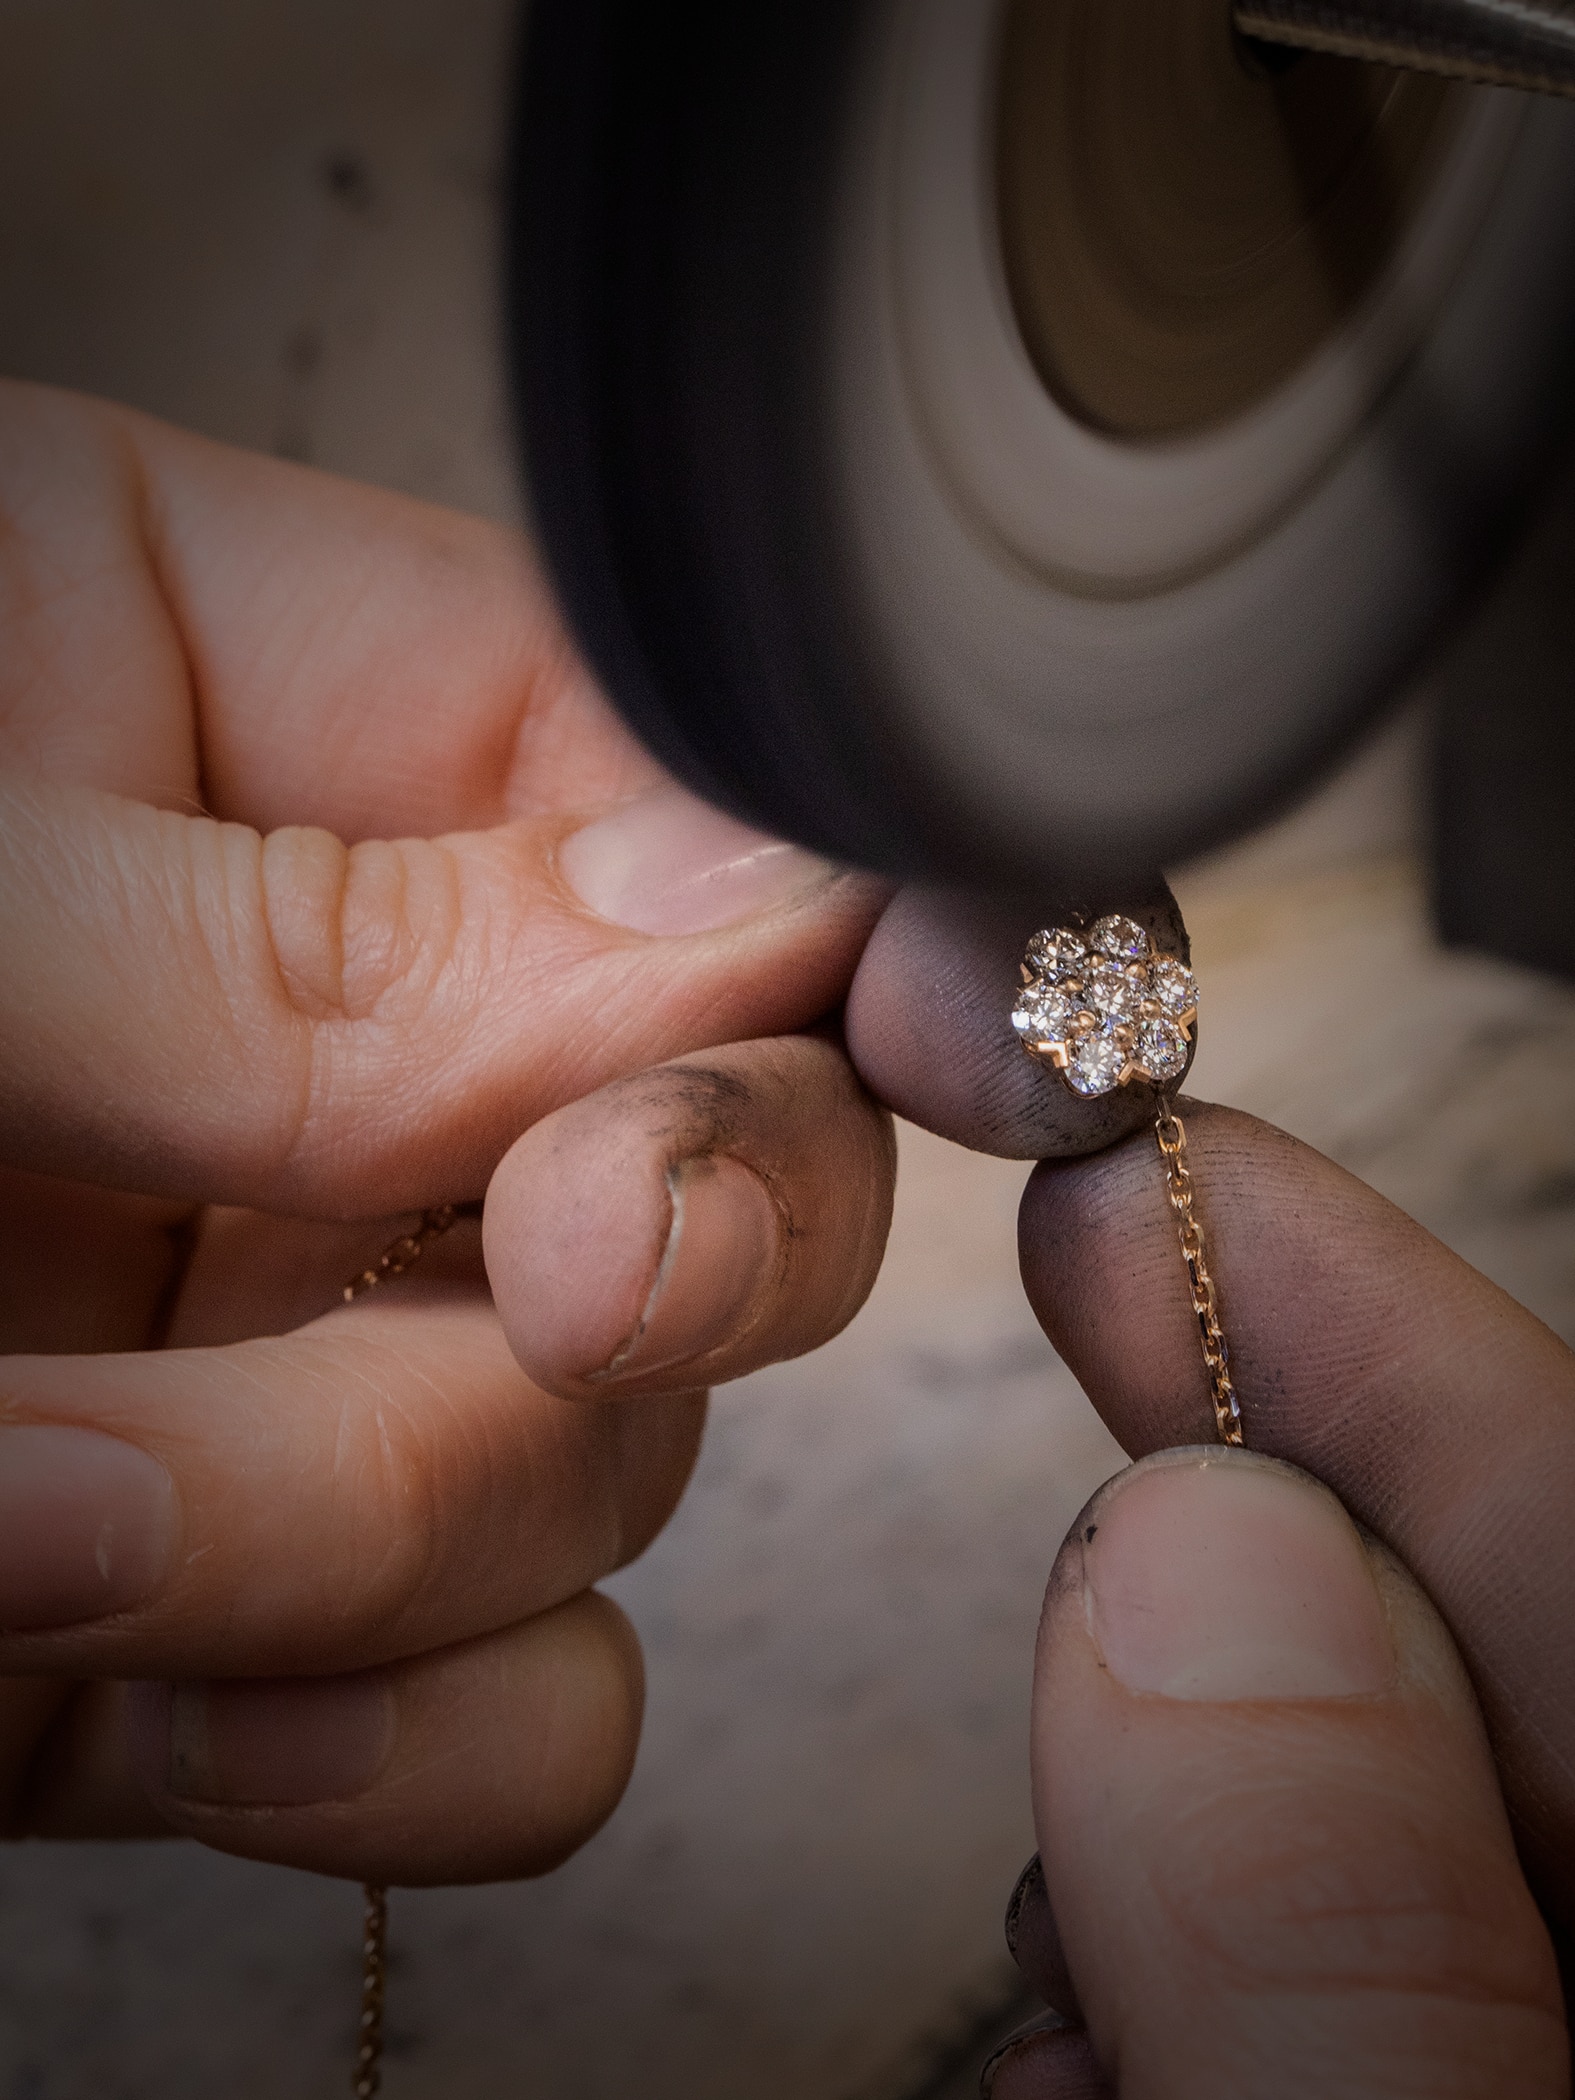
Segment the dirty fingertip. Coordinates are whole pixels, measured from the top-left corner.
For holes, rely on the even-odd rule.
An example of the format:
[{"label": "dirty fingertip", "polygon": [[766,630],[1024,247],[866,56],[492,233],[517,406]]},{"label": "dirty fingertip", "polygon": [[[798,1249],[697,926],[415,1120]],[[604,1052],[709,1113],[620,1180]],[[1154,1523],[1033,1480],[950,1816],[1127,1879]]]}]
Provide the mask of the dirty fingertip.
[{"label": "dirty fingertip", "polygon": [[1095,1099],[1077,1097],[1052,1069],[1026,1055],[1010,1021],[1027,940],[1043,926],[1084,923],[1118,910],[1145,927],[1161,951],[1190,960],[1190,945],[1177,903],[1162,878],[1157,875],[1106,895],[1007,896],[912,888],[897,893],[867,944],[845,1010],[848,1047],[866,1085],[896,1113],[948,1139],[997,1156],[1028,1159],[1081,1156],[1111,1145],[1153,1119],[1154,1088],[1139,1081]]}]

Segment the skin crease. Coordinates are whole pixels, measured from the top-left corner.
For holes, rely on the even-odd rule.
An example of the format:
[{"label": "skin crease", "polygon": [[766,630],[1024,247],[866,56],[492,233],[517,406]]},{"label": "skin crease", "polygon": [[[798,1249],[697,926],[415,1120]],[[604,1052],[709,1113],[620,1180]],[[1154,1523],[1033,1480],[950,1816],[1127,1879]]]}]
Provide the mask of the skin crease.
[{"label": "skin crease", "polygon": [[[732,924],[702,862],[681,909],[710,930],[663,939],[608,923],[583,905],[558,863],[562,842],[672,789],[614,718],[563,639],[523,541],[490,525],[195,439],[125,411],[41,389],[0,385],[0,1198],[37,1229],[8,1238],[0,1284],[0,1500],[8,1430],[67,1432],[99,1468],[124,1444],[168,1477],[169,1536],[121,1558],[148,1590],[108,1618],[7,1633],[0,1598],[0,1823],[19,1836],[190,1834],[215,1847],[357,1877],[427,1881],[539,1872],[584,1840],[617,1801],[635,1749],[643,1688],[633,1633],[587,1585],[643,1549],[683,1491],[704,1421],[704,1384],[817,1342],[851,1316],[875,1271],[891,1204],[891,1128],[830,1039],[790,1039],[839,1003],[884,893],[794,854],[759,868]],[[669,1216],[627,1198],[693,1172],[721,1199],[765,1176],[785,1250],[741,1311],[688,1278],[676,1360],[607,1391],[547,1392],[508,1349],[555,1258],[529,1166],[582,1196],[576,1228],[597,1259],[552,1272],[559,1356],[593,1370],[629,1278],[658,1274]],[[192,1800],[171,1791],[171,1681],[190,1741],[221,1740],[222,1685],[286,1680],[270,1730],[287,1806],[247,1801]],[[407,1277],[346,1308],[340,1289],[429,1204],[480,1197],[524,1131],[503,1220],[461,1225]],[[329,1732],[353,1684],[394,1717],[381,1771],[348,1799],[300,1803],[300,1775],[331,1768]],[[663,806],[662,852],[741,850],[707,813]],[[28,1541],[26,1508],[4,1512],[22,1572],[62,1540]],[[828,1129],[846,1171],[825,1172]]]}]

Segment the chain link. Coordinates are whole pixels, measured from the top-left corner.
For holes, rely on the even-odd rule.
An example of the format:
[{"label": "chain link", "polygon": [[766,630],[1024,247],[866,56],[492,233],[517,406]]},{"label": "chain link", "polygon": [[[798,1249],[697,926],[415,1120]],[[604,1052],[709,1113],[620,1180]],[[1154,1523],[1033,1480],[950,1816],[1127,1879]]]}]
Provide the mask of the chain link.
[{"label": "chain link", "polygon": [[1229,1368],[1229,1352],[1219,1316],[1217,1288],[1207,1263],[1205,1236],[1195,1214],[1193,1180],[1188,1164],[1186,1129],[1167,1100],[1162,1100],[1155,1126],[1156,1139],[1165,1167],[1170,1205],[1176,1217],[1181,1253],[1186,1266],[1219,1437],[1226,1445],[1241,1446],[1244,1441],[1241,1411]]},{"label": "chain link", "polygon": [[357,2053],[352,2085],[355,2100],[372,2100],[380,2092],[382,2079],[383,2027],[387,1958],[387,1892],[383,1887],[368,1884],[365,1888],[362,1989]]},{"label": "chain link", "polygon": [[394,1240],[382,1252],[375,1263],[345,1285],[343,1291],[344,1302],[349,1303],[377,1286],[406,1272],[419,1259],[425,1245],[448,1232],[462,1213],[462,1206],[447,1205],[424,1211],[415,1230]]}]

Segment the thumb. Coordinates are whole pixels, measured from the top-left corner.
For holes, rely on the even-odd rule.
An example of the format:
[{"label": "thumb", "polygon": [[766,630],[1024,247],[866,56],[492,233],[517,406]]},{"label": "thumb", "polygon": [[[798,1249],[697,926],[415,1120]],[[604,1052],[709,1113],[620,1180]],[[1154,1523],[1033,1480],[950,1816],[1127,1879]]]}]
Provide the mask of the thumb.
[{"label": "thumb", "polygon": [[[1568,2092],[1567,2042],[1552,1947],[1519,1868],[1474,1697],[1444,1627],[1408,1574],[1379,1546],[1361,1537],[1334,1497],[1303,1473],[1256,1455],[1209,1449],[1160,1452],[1116,1478],[1089,1504],[1056,1562],[1042,1620],[1034,1698],[1032,1790],[1046,1885],[1096,2060],[1119,2100],[1232,2100],[1249,2095],[1432,2096],[1432,2100],[1552,2100]],[[995,2087],[1000,2100],[1062,2092],[1065,2083],[1048,2053],[1039,2074],[1028,2050]]]},{"label": "thumb", "polygon": [[671,787],[604,809],[554,814],[440,839],[345,844],[322,829],[259,832],[78,789],[18,780],[0,786],[0,1115],[5,1163],[160,1194],[330,1215],[383,1213],[478,1193],[507,1145],[541,1115],[632,1071],[727,1041],[785,1033],[817,1018],[840,1000],[881,897],[874,885],[749,830]]}]

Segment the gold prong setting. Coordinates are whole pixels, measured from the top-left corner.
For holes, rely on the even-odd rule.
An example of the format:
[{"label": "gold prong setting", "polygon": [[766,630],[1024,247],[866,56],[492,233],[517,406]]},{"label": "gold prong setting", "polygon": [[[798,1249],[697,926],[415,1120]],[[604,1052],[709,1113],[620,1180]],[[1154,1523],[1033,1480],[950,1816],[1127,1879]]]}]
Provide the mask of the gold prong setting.
[{"label": "gold prong setting", "polygon": [[1101,1096],[1140,1079],[1161,1087],[1171,1085],[1186,1068],[1197,1011],[1197,985],[1191,971],[1181,959],[1158,951],[1146,929],[1123,915],[1111,914],[1087,928],[1057,927],[1036,931],[1026,946],[1011,1022],[1027,1054],[1057,1070],[1070,1090],[1086,1098]]}]

